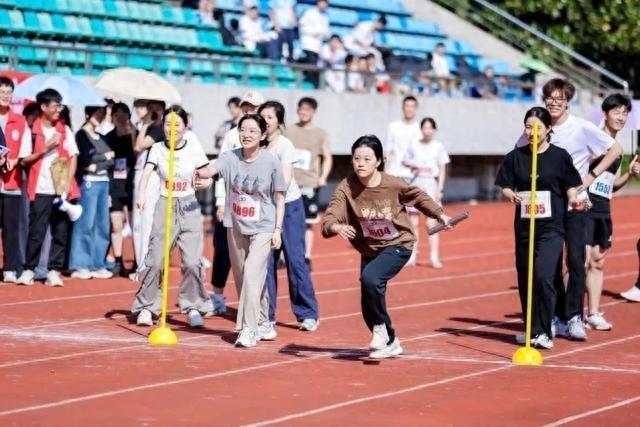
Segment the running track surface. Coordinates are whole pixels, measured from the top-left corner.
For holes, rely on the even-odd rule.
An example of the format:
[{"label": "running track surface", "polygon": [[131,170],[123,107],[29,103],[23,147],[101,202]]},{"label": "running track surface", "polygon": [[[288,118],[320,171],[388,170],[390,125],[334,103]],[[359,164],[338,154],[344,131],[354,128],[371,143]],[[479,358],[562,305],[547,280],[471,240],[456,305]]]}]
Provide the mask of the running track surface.
[{"label": "running track surface", "polygon": [[[0,286],[0,338],[0,426],[90,426],[339,425],[538,425],[571,423],[575,425],[640,425],[640,304],[625,303],[616,294],[633,284],[638,270],[635,243],[640,234],[639,199],[628,197],[614,201],[615,244],[607,261],[603,310],[614,325],[613,332],[590,332],[588,341],[580,344],[557,338],[554,350],[545,352],[543,367],[515,367],[509,362],[515,349],[514,336],[522,328],[515,282],[512,230],[512,205],[447,206],[450,214],[469,208],[473,217],[442,237],[443,270],[433,270],[426,265],[427,253],[421,242],[421,265],[403,270],[390,284],[387,303],[406,354],[398,359],[371,363],[365,356],[370,335],[360,316],[357,256],[342,239],[317,240],[313,274],[322,317],[317,333],[298,332],[282,285],[279,301],[277,339],[249,350],[234,349],[233,316],[208,318],[204,330],[189,330],[184,315],[178,314],[174,305],[178,270],[172,268],[171,323],[181,342],[174,348],[153,348],[145,343],[149,328],[138,327],[126,317],[138,285],[123,279],[82,281],[66,280],[64,288]],[[233,308],[237,299],[233,285],[227,288],[227,300]]]}]

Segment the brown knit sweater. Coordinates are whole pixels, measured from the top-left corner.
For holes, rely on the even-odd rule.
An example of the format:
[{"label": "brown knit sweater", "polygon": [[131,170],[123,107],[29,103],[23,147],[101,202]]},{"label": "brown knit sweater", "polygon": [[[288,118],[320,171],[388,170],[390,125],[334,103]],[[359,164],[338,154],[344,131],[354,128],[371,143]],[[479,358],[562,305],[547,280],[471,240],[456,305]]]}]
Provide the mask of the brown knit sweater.
[{"label": "brown knit sweater", "polygon": [[355,175],[345,178],[336,188],[324,217],[322,228],[322,233],[325,238],[332,237],[331,226],[335,224],[345,224],[353,226],[356,230],[356,237],[351,240],[351,245],[363,255],[374,256],[383,249],[390,246],[402,245],[412,250],[415,240],[415,236],[405,206],[414,207],[427,216],[435,218],[443,213],[442,207],[421,190],[416,187],[408,185],[403,179],[382,173],[381,183],[376,187],[364,187]]}]

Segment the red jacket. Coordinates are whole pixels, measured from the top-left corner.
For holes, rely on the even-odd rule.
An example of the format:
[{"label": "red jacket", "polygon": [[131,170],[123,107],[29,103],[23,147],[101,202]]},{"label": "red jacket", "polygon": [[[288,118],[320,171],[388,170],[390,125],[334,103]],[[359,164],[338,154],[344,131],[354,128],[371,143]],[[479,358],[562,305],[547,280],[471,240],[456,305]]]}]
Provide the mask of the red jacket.
[{"label": "red jacket", "polygon": [[[18,159],[23,135],[26,129],[26,121],[24,117],[9,110],[5,132],[6,146],[10,151],[7,158],[13,160]],[[19,162],[12,171],[2,171],[1,176],[4,185],[4,189],[9,190],[20,190],[22,186],[23,174],[23,170]]]},{"label": "red jacket", "polygon": [[[37,184],[40,174],[42,158],[31,165],[29,172],[27,192],[31,201],[35,200]],[[40,118],[37,118],[32,127],[32,131],[34,142],[33,152],[36,153],[42,150],[45,144],[45,137],[42,130],[42,123]],[[72,157],[69,152],[65,149],[64,144],[66,140],[66,126],[59,120],[55,126],[56,130],[61,136],[60,141],[57,147],[59,157],[68,160]],[[67,199],[72,200],[80,196],[80,192],[75,178],[71,175],[70,180],[70,190]]]}]

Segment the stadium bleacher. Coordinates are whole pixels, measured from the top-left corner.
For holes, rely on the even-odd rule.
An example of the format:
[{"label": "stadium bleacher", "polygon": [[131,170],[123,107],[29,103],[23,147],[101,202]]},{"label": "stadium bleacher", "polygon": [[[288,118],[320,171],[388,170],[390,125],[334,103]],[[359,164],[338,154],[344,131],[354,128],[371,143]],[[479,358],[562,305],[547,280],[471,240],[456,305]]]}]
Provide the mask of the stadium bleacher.
[{"label": "stadium bleacher", "polygon": [[[311,84],[303,81],[302,73],[287,65],[257,59],[257,54],[242,47],[224,45],[218,27],[201,23],[196,10],[178,7],[175,3],[159,0],[0,0],[0,69],[16,68],[23,71],[36,72],[51,71],[81,75],[86,73],[97,74],[106,69],[124,65],[154,71],[180,79],[187,77],[197,81],[230,84],[246,84],[259,87],[274,85],[285,87],[300,86],[311,89]],[[377,44],[392,55],[412,55],[423,59],[440,42],[445,44],[450,68],[455,74],[459,57],[480,71],[490,64],[498,76],[510,76],[514,74],[509,64],[482,58],[470,42],[447,38],[436,22],[414,19],[399,0],[332,0],[328,11],[332,33],[345,36],[358,21],[375,19],[382,13],[386,14],[388,25],[378,36]],[[226,22],[239,17],[243,9],[242,0],[219,0],[215,6],[225,12]],[[296,11],[300,14],[315,4],[315,0],[299,0]],[[258,4],[262,19],[266,20],[269,0],[260,0]]]}]

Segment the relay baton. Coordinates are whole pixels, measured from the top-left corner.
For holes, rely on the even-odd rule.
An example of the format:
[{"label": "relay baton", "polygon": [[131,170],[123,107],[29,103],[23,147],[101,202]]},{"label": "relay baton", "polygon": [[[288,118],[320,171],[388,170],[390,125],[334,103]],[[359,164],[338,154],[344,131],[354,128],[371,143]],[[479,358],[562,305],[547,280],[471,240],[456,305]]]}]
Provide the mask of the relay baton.
[{"label": "relay baton", "polygon": [[[449,225],[454,226],[458,223],[470,217],[470,213],[467,211],[465,211],[451,218],[449,222]],[[437,233],[445,229],[445,226],[442,224],[438,224],[433,227],[428,229],[428,235],[432,235]]]}]

